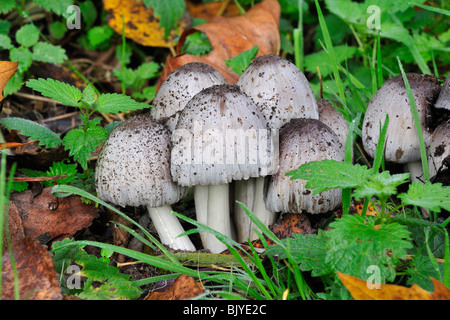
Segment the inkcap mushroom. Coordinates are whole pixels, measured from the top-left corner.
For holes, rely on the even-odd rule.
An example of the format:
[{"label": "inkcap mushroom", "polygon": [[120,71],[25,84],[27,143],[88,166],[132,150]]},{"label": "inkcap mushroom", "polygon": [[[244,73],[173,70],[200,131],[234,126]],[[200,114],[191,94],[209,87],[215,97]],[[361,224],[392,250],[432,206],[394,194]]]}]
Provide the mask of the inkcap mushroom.
[{"label": "inkcap mushroom", "polygon": [[439,125],[435,130],[432,136],[428,152],[428,165],[431,179],[434,181],[433,177],[441,170],[448,166],[447,160],[450,155],[450,119],[445,122]]},{"label": "inkcap mushroom", "polygon": [[[260,151],[260,134],[264,135],[266,128],[266,122],[261,112],[249,97],[242,93],[237,86],[225,85],[215,85],[201,91],[190,100],[180,114],[172,139],[173,144],[171,170],[174,181],[183,186],[194,186],[196,212],[198,221],[230,238],[233,238],[229,202],[229,183],[234,180],[247,179],[258,176],[266,164],[266,155],[261,153],[266,149]],[[206,234],[204,247],[215,253],[223,251],[227,247],[212,235]],[[202,208],[202,203],[207,200],[206,213]]]},{"label": "inkcap mushroom", "polygon": [[98,157],[95,173],[95,184],[98,197],[105,201],[122,207],[129,206],[145,206],[160,238],[161,243],[177,250],[196,251],[195,247],[188,236],[177,237],[185,231],[177,217],[172,213],[171,205],[177,202],[187,194],[187,188],[180,186],[173,182],[170,171],[171,137],[170,131],[166,127],[147,116],[137,116],[124,121],[114,129],[102,147]]}]

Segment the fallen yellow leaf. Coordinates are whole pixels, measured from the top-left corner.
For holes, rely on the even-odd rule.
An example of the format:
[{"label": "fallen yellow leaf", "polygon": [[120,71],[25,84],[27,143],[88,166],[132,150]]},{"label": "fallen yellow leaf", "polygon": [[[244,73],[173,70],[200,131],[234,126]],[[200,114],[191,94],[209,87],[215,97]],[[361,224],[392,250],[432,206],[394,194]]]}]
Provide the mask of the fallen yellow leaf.
[{"label": "fallen yellow leaf", "polygon": [[18,66],[18,62],[2,61],[0,61],[0,101],[2,101],[4,97],[3,94],[3,90],[6,84],[16,71]]},{"label": "fallen yellow leaf", "polygon": [[429,292],[414,284],[410,287],[406,287],[390,284],[380,284],[371,288],[368,286],[366,281],[352,276],[337,272],[339,278],[355,300],[450,300],[450,290],[437,280],[433,278],[431,278],[434,288],[434,292]]}]

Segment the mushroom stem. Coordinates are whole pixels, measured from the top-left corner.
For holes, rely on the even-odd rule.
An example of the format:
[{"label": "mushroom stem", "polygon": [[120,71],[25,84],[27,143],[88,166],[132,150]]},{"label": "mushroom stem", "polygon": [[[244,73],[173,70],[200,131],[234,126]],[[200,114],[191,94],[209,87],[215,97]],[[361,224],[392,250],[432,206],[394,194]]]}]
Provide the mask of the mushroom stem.
[{"label": "mushroom stem", "polygon": [[[253,206],[253,212],[258,219],[266,226],[268,226],[274,223],[276,215],[274,212],[267,210],[264,200],[264,184],[265,178],[263,177],[256,178],[255,192]],[[257,234],[253,230],[253,225],[252,227],[252,231],[250,235],[250,240],[257,240]]]},{"label": "mushroom stem", "polygon": [[[209,186],[201,185],[196,185],[194,188],[194,199],[196,215],[196,221],[204,225],[207,225],[207,220],[208,214],[207,216],[208,192]],[[205,248],[207,244],[206,237],[206,232],[200,232],[199,234],[203,245]]]},{"label": "mushroom stem", "polygon": [[[216,231],[230,238],[232,237],[229,200],[229,184],[222,184],[220,185],[211,185],[208,189],[208,199],[207,226]],[[206,248],[210,250],[213,253],[219,253],[226,249],[226,246],[212,234],[208,234],[206,238],[207,242]]]},{"label": "mushroom stem", "polygon": [[153,207],[147,206],[148,213],[151,219],[160,238],[162,244],[166,245],[176,250],[196,251],[195,247],[191,241],[188,236],[184,235],[185,236],[177,237],[181,234],[185,232],[179,220],[172,212],[171,206],[167,205],[159,207]]},{"label": "mushroom stem", "polygon": [[237,203],[238,201],[244,204],[247,208],[253,212],[253,207],[255,191],[255,178],[251,178],[246,180],[238,180],[234,181],[235,185],[235,190],[234,219],[236,227],[237,233],[237,238],[238,242],[242,243],[248,240],[250,233],[252,229],[251,220],[241,206]]}]

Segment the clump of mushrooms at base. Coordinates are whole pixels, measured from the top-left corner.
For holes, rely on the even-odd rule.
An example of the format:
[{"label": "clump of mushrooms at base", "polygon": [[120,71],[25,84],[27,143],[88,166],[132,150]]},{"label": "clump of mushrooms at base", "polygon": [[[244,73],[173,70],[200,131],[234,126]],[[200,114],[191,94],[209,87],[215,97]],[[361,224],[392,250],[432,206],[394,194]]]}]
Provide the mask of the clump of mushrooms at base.
[{"label": "clump of mushrooms at base", "polygon": [[[211,66],[201,63],[191,63],[174,70],[162,84],[154,100],[155,107],[149,115],[128,119],[113,131],[100,152],[96,172],[96,187],[100,199],[122,206],[146,206],[162,243],[172,249],[194,251],[202,248],[218,254],[226,249],[226,245],[209,232],[200,232],[201,246],[195,247],[187,235],[179,237],[184,231],[179,221],[169,207],[183,198],[190,187],[193,192],[196,218],[198,222],[240,243],[258,239],[254,224],[238,203],[244,204],[266,227],[274,224],[281,213],[295,213],[320,214],[335,210],[342,202],[340,189],[315,194],[305,187],[306,181],[299,179],[291,180],[287,173],[308,162],[329,159],[344,161],[344,147],[348,130],[347,123],[330,101],[316,98],[304,74],[291,62],[276,55],[265,55],[257,58],[245,69],[236,84],[227,84],[223,77]],[[393,121],[388,130],[386,149],[386,160],[412,164],[418,160],[412,119],[400,76],[385,82],[369,103],[362,127],[362,136],[365,152],[373,157],[380,123],[387,112]],[[439,84],[432,78],[408,74],[422,120],[425,124],[429,108],[433,107],[441,90]],[[448,121],[435,134],[424,124],[427,145],[434,150],[434,156],[430,154],[434,169],[447,164],[442,155],[449,155]],[[438,102],[441,109],[449,108],[448,93]],[[400,135],[395,120],[406,126]],[[395,111],[385,109],[391,105],[397,107]],[[406,132],[411,132],[413,137],[406,139]],[[419,83],[424,89],[418,94]],[[382,98],[391,99],[384,104]]]}]

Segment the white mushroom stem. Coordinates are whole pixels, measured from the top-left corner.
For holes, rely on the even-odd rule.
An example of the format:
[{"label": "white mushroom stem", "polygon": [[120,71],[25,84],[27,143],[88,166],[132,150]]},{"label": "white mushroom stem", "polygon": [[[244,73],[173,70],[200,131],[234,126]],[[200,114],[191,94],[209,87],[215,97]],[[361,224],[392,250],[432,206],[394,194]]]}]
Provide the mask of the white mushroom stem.
[{"label": "white mushroom stem", "polygon": [[[275,222],[276,214],[268,210],[267,209],[264,200],[264,183],[265,178],[263,177],[256,178],[255,192],[253,206],[253,212],[258,219],[266,226],[272,225]],[[249,240],[257,240],[257,235],[252,228],[252,233]]]},{"label": "white mushroom stem", "polygon": [[166,206],[156,207],[156,208],[148,206],[147,207],[148,212],[151,219],[160,238],[161,243],[168,246],[173,249],[177,250],[196,251],[195,247],[191,241],[188,236],[184,235],[185,236],[177,237],[181,234],[185,232],[185,231],[177,217],[173,213],[170,205],[164,205]]},{"label": "white mushroom stem", "polygon": [[[208,203],[208,192],[209,186],[199,185],[194,186],[194,199],[196,215],[196,221],[204,225],[207,225],[207,217],[208,217],[207,213]],[[200,232],[199,234],[203,245],[206,249],[207,244],[206,239],[206,232]]]},{"label": "white mushroom stem", "polygon": [[250,235],[252,228],[252,222],[247,214],[241,206],[236,202],[240,202],[246,206],[249,210],[253,212],[253,206],[255,190],[255,179],[251,178],[246,180],[238,180],[234,181],[235,190],[234,191],[234,197],[235,201],[234,208],[234,219],[236,227],[237,233],[237,238],[238,242],[242,243],[247,241]]},{"label": "white mushroom stem", "polygon": [[[220,185],[213,185],[208,187],[208,193],[207,226],[216,231],[221,233],[227,237],[232,238],[231,222],[229,200],[229,184],[222,184]],[[213,253],[219,253],[226,249],[225,244],[218,240],[215,235],[208,233],[206,239],[206,248],[210,250]]]}]

